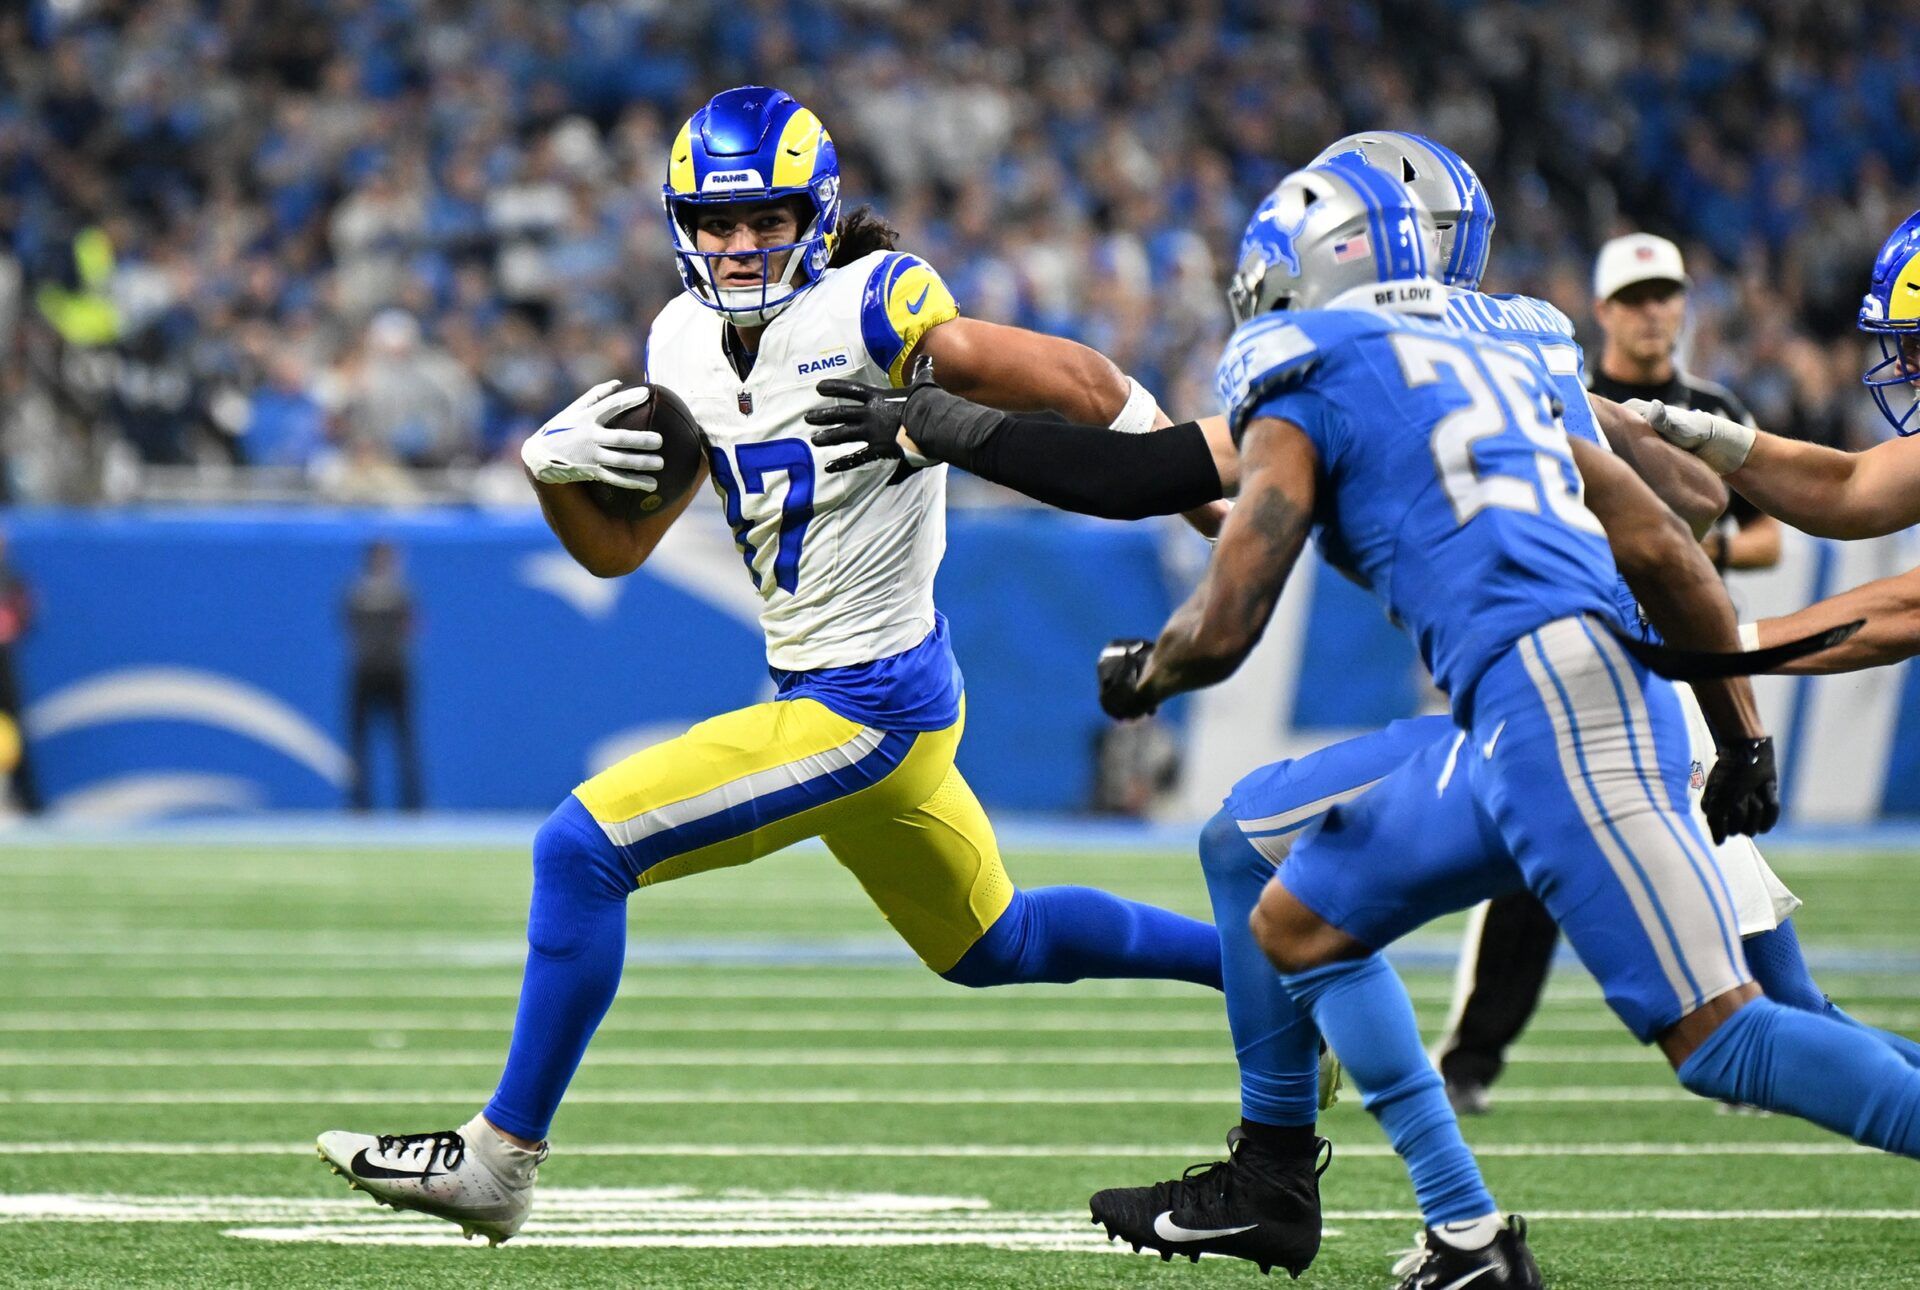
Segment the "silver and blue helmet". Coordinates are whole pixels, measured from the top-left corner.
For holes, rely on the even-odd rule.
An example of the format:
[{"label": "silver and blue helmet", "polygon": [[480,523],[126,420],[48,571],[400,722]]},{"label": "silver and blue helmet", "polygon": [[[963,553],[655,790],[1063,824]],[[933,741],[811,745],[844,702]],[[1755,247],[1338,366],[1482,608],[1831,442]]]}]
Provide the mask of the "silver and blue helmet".
[{"label": "silver and blue helmet", "polygon": [[1348,135],[1327,146],[1310,164],[1317,167],[1337,157],[1357,155],[1363,161],[1390,174],[1412,189],[1432,214],[1438,229],[1440,271],[1435,275],[1446,285],[1477,291],[1487,265],[1496,217],[1489,196],[1471,167],[1457,153],[1435,141],[1416,134],[1394,131],[1373,131]]},{"label": "silver and blue helmet", "polygon": [[[673,143],[663,198],[680,277],[696,300],[742,326],[765,324],[822,277],[831,256],[840,211],[840,175],[834,143],[818,118],[784,91],[764,86],[742,86],[717,94],[685,123]],[[796,198],[805,210],[796,242],[744,254],[761,257],[762,279],[760,287],[723,289],[715,283],[715,261],[739,257],[739,253],[699,251],[694,235],[700,208],[776,201]],[[774,256],[791,252],[777,281],[771,271]]]},{"label": "silver and blue helmet", "polygon": [[1884,417],[1902,437],[1920,432],[1920,324],[1920,212],[1914,213],[1892,232],[1876,257],[1869,286],[1858,315],[1858,328],[1875,336],[1883,356],[1862,377]]},{"label": "silver and blue helmet", "polygon": [[1435,221],[1417,196],[1400,180],[1357,159],[1343,157],[1287,175],[1257,209],[1243,237],[1237,269],[1227,294],[1236,326],[1268,312],[1322,308],[1355,288],[1397,283],[1396,295],[1409,299],[1424,293],[1443,303],[1443,292],[1432,279],[1437,239]]}]

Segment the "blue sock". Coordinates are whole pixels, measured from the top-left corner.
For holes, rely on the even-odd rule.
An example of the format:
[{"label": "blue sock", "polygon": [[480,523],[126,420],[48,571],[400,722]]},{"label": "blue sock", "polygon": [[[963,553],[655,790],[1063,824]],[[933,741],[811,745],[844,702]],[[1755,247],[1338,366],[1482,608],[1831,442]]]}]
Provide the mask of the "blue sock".
[{"label": "blue sock", "polygon": [[1791,919],[1782,922],[1773,930],[1744,938],[1743,951],[1749,967],[1766,997],[1786,1007],[1817,1013],[1826,1011],[1828,1001],[1813,979],[1807,966]]},{"label": "blue sock", "polygon": [[1253,937],[1248,919],[1276,868],[1249,843],[1233,818],[1222,810],[1210,820],[1200,837],[1200,855],[1218,932],[1228,1018],[1240,1069],[1243,1118],[1277,1126],[1311,1126],[1317,1119],[1319,1035],[1310,1018],[1301,1011]]},{"label": "blue sock", "polygon": [[1745,938],[1744,949],[1749,966],[1767,998],[1785,1006],[1827,1016],[1871,1034],[1896,1052],[1909,1065],[1920,1069],[1920,1044],[1898,1034],[1866,1025],[1833,1004],[1814,982],[1803,956],[1791,919],[1783,921],[1776,929]]},{"label": "blue sock", "polygon": [[561,1100],[593,1034],[616,994],[625,960],[626,898],[634,884],[623,860],[578,799],[570,797],[542,824],[533,847],[534,884],[528,927],[529,951],[506,1070],[484,1113],[490,1123],[519,1137],[543,1141]]},{"label": "blue sock", "polygon": [[1307,1010],[1362,1093],[1362,1105],[1375,1116],[1408,1169],[1425,1222],[1432,1226],[1481,1218],[1498,1210],[1462,1137],[1441,1080],[1422,1047],[1413,1008],[1402,983],[1379,954],[1361,960],[1341,963],[1282,978],[1298,1004]]},{"label": "blue sock", "polygon": [[1016,891],[1008,908],[952,968],[941,974],[949,981],[972,987],[1028,983],[1065,983],[1088,978],[1177,979],[1221,989],[1220,942],[1212,925],[1156,907],[1126,900],[1097,889],[1067,886]]},{"label": "blue sock", "polygon": [[1762,998],[1744,1005],[1727,1020],[1678,1068],[1680,1083],[1695,1093],[1795,1115],[1850,1137],[1856,1142],[1912,1157],[1920,1157],[1920,1071],[1905,1064],[1891,1049],[1859,1029],[1817,1014],[1795,1010]]}]

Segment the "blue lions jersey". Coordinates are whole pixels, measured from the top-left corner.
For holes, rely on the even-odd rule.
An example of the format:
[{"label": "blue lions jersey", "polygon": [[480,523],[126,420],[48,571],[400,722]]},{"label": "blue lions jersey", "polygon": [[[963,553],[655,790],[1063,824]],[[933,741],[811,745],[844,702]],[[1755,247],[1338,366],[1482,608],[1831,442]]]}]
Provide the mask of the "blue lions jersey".
[{"label": "blue lions jersey", "polygon": [[1455,289],[1448,293],[1446,320],[1454,326],[1481,333],[1525,349],[1538,359],[1552,380],[1554,390],[1564,403],[1564,422],[1567,432],[1597,444],[1603,441],[1587,400],[1583,354],[1574,336],[1572,323],[1564,313],[1546,301],[1518,295],[1496,295]]},{"label": "blue lions jersey", "polygon": [[1618,622],[1613,591],[1618,575],[1599,524],[1584,506],[1565,432],[1551,410],[1556,387],[1548,370],[1526,349],[1440,321],[1372,311],[1343,310],[1265,315],[1236,331],[1218,368],[1217,385],[1236,437],[1254,417],[1282,418],[1303,428],[1319,455],[1315,533],[1323,557],[1382,597],[1395,621],[1408,630],[1437,683],[1459,704],[1484,669],[1526,633],[1558,619],[1590,613]]},{"label": "blue lions jersey", "polygon": [[[1583,353],[1574,337],[1573,325],[1564,313],[1546,301],[1518,295],[1498,295],[1456,290],[1449,293],[1446,318],[1453,324],[1522,347],[1541,361],[1564,405],[1563,422],[1568,433],[1610,450],[1588,403]],[[1623,579],[1615,585],[1615,605],[1626,623],[1650,639],[1654,634],[1643,622],[1637,599]]]}]

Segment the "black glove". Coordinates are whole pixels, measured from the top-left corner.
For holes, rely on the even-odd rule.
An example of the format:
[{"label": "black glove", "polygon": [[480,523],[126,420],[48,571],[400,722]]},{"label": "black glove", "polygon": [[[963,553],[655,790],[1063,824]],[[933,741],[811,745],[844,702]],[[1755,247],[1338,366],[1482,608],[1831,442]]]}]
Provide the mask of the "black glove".
[{"label": "black glove", "polygon": [[827,473],[837,473],[881,461],[905,459],[898,439],[910,397],[919,389],[934,386],[932,357],[923,354],[915,366],[909,384],[903,388],[872,386],[846,379],[830,378],[817,383],[816,393],[828,398],[852,401],[812,408],[804,414],[810,425],[825,427],[812,435],[811,442],[818,447],[862,443],[860,450],[833,459],[826,467]]},{"label": "black glove", "polygon": [[1110,642],[1101,650],[1097,665],[1100,703],[1104,711],[1115,720],[1124,720],[1150,715],[1157,710],[1157,702],[1148,701],[1139,691],[1138,684],[1151,655],[1153,643],[1143,639],[1118,639]]},{"label": "black glove", "polygon": [[1701,803],[1716,844],[1735,834],[1757,835],[1770,830],[1777,821],[1780,813],[1777,775],[1771,737],[1739,741],[1719,749],[1718,759],[1708,778]]}]

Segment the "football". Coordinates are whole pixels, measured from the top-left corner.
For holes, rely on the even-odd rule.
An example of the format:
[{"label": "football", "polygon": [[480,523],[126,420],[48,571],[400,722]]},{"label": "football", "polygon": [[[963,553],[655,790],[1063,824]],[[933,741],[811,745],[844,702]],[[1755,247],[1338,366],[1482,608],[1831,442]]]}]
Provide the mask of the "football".
[{"label": "football", "polygon": [[588,482],[587,488],[596,505],[609,514],[624,518],[639,518],[663,510],[679,500],[694,483],[707,450],[707,439],[684,401],[669,388],[650,383],[651,397],[644,403],[617,416],[606,424],[626,430],[655,430],[663,439],[658,452],[665,464],[655,477],[659,487],[653,491],[623,488],[602,482]]}]

